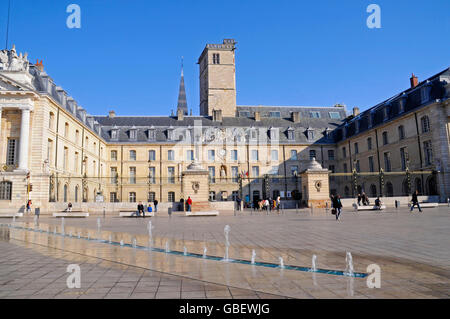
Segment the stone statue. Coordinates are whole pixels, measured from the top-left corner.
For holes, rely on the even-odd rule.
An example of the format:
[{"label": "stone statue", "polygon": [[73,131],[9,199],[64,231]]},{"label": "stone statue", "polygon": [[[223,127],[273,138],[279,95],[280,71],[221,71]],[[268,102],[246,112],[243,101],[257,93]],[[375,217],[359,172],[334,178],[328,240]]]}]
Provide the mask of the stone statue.
[{"label": "stone statue", "polygon": [[8,55],[6,50],[1,50],[0,53],[0,69],[2,70],[6,70],[8,68],[8,64],[9,60]]},{"label": "stone statue", "polygon": [[28,71],[29,69],[28,53],[22,54],[17,55],[15,48],[15,44],[10,51],[6,50],[0,50],[0,70],[17,71]]},{"label": "stone statue", "polygon": [[221,166],[220,175],[220,176],[222,179],[226,178],[226,171],[224,166]]}]

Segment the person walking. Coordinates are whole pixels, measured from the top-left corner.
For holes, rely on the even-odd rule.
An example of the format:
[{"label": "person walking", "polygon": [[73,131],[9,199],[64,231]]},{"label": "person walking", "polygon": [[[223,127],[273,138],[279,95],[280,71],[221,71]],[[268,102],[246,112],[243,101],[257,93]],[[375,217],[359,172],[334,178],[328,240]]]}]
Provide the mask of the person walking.
[{"label": "person walking", "polygon": [[343,207],[341,202],[340,195],[336,195],[333,199],[333,208],[336,209],[336,220],[340,220],[339,219],[341,213],[342,207]]},{"label": "person walking", "polygon": [[276,206],[278,213],[279,213],[281,206],[281,198],[279,195],[276,200]]},{"label": "person walking", "polygon": [[241,209],[241,199],[238,195],[236,199],[237,206],[237,210],[240,211]]},{"label": "person walking", "polygon": [[362,198],[361,194],[358,194],[357,197],[358,206],[361,206],[361,202]]},{"label": "person walking", "polygon": [[138,213],[137,213],[136,217],[138,217],[141,213],[143,214],[143,218],[145,218],[145,214],[144,207],[141,201],[140,201],[138,205],[137,206]]},{"label": "person walking", "polygon": [[412,202],[411,209],[410,211],[412,212],[414,208],[414,207],[416,204],[419,210],[419,212],[422,212],[422,210],[419,204],[418,199],[418,190],[417,190],[413,193],[412,198]]},{"label": "person walking", "polygon": [[158,202],[157,198],[156,200],[155,198],[153,202],[155,209],[155,214],[157,212]]},{"label": "person walking", "polygon": [[190,212],[191,212],[192,206],[193,201],[192,200],[190,197],[190,195],[187,200],[187,206],[188,204],[187,211]]},{"label": "person walking", "polygon": [[27,214],[31,212],[31,208],[32,202],[31,200],[28,200],[26,206],[26,210]]}]

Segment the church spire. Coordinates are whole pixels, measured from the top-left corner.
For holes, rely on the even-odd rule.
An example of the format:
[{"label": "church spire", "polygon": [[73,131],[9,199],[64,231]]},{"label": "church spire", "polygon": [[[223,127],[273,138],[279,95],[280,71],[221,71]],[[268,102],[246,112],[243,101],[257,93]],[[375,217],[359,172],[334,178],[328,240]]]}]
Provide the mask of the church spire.
[{"label": "church spire", "polygon": [[182,56],[181,67],[181,77],[180,82],[178,99],[177,108],[177,113],[180,109],[182,110],[184,115],[188,115],[188,111],[187,104],[185,88],[184,80],[183,63],[183,58]]}]

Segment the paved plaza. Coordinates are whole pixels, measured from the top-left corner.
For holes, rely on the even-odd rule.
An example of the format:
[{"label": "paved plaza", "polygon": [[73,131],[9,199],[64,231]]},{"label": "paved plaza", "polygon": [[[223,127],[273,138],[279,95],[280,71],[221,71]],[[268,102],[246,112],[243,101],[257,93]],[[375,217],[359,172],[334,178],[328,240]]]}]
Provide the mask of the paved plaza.
[{"label": "paved plaza", "polygon": [[[283,214],[255,212],[223,212],[217,217],[187,217],[176,214],[169,217],[165,211],[152,218],[120,218],[111,213],[82,219],[64,219],[64,230],[60,219],[41,215],[38,225],[31,216],[19,218],[14,222],[9,218],[2,218],[0,246],[0,298],[269,298],[450,298],[450,211],[447,205],[412,213],[404,208],[376,212],[364,212],[344,211],[339,222],[331,214],[312,214],[309,210],[287,210]],[[346,271],[346,252],[352,252],[354,272],[366,274],[368,264],[378,264],[381,269],[381,288],[367,288],[366,278],[351,277],[322,272],[313,272],[262,266],[280,264],[280,256],[286,266],[311,267],[313,254],[317,256],[317,268],[331,271]],[[211,258],[201,258],[202,254],[222,258],[225,254],[224,226],[229,224],[229,257],[234,260],[250,261],[254,250],[256,264],[226,262]],[[66,280],[69,275],[66,271],[68,264],[79,264],[81,271],[81,288],[67,289]],[[148,225],[150,220],[152,225],[152,250],[146,249],[150,244]],[[166,253],[165,249],[174,252],[188,251],[189,255]],[[130,247],[135,241],[137,248]]]}]

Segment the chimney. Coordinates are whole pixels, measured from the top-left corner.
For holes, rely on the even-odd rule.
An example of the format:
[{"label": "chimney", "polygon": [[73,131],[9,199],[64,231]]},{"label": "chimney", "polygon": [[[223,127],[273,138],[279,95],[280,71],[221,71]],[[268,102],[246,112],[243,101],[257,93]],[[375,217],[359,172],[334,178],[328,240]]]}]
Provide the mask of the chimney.
[{"label": "chimney", "polygon": [[353,116],[355,117],[359,115],[360,113],[360,111],[358,107],[353,107]]},{"label": "chimney", "polygon": [[182,121],[184,118],[184,110],[180,108],[178,108],[177,111],[177,119],[178,121]]},{"label": "chimney", "polygon": [[297,123],[301,122],[300,121],[300,112],[292,112],[291,115],[292,122]]},{"label": "chimney", "polygon": [[222,110],[213,110],[213,121],[220,122],[222,122]]},{"label": "chimney", "polygon": [[254,117],[255,121],[258,121],[259,122],[261,118],[260,113],[260,111],[255,111],[254,113]]},{"label": "chimney", "polygon": [[418,79],[414,74],[413,72],[412,75],[410,79],[411,88],[413,88],[417,86],[418,84]]},{"label": "chimney", "polygon": [[111,118],[114,118],[116,115],[115,111],[111,110],[110,112],[109,110],[109,116],[107,117]]},{"label": "chimney", "polygon": [[39,61],[38,58],[35,65],[42,73],[44,69],[44,67],[42,61],[43,60]]}]

